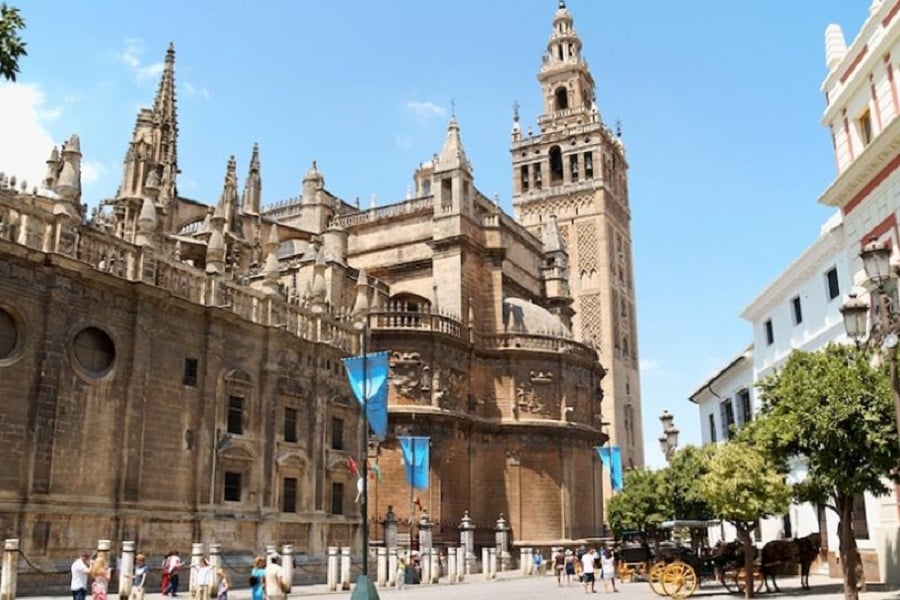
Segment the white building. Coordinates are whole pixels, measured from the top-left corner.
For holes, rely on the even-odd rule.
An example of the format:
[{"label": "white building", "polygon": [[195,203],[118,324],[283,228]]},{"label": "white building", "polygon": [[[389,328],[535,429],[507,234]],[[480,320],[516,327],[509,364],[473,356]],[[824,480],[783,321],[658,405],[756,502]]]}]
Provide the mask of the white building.
[{"label": "white building", "polygon": [[[698,405],[704,443],[722,442],[721,433],[731,419],[737,427],[743,422],[727,407],[741,404],[734,400],[747,388],[753,412],[759,406],[753,384],[779,367],[794,349],[816,351],[831,341],[847,342],[839,309],[851,290],[865,294],[865,275],[858,255],[862,245],[872,239],[887,240],[895,250],[899,245],[897,214],[900,207],[900,128],[897,72],[900,67],[900,1],[873,0],[861,31],[848,47],[840,27],[832,24],[826,29],[826,60],[828,72],[822,87],[828,103],[822,121],[831,131],[839,174],[818,200],[840,210],[823,226],[821,235],[748,305],[741,315],[753,325],[753,345],[706,382],[689,398]],[[855,510],[855,527],[868,581],[900,582],[900,520],[898,516],[898,493],[883,497],[860,497]],[[761,524],[762,541],[781,535],[801,535],[813,531],[826,531],[830,574],[838,577],[836,516],[831,510],[806,505],[792,507],[784,521]],[[802,465],[797,465],[791,477],[802,480]]]}]

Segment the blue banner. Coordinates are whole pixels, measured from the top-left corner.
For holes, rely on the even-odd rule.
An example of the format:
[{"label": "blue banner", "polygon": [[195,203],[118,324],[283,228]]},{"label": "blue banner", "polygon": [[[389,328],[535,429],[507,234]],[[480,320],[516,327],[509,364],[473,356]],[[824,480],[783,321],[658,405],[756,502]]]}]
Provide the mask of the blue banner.
[{"label": "blue banner", "polygon": [[611,484],[613,491],[621,491],[623,488],[623,477],[621,457],[621,450],[619,446],[605,446],[601,447],[594,447],[602,463],[610,472]]},{"label": "blue banner", "polygon": [[400,436],[399,440],[401,444],[402,455],[406,471],[407,481],[410,486],[415,489],[424,489],[428,487],[429,483],[429,453],[430,437],[420,437]]},{"label": "blue banner", "polygon": [[387,431],[387,408],[389,367],[388,352],[377,352],[343,359],[350,385],[353,392],[361,406],[365,407],[370,428],[379,441],[384,441]]}]

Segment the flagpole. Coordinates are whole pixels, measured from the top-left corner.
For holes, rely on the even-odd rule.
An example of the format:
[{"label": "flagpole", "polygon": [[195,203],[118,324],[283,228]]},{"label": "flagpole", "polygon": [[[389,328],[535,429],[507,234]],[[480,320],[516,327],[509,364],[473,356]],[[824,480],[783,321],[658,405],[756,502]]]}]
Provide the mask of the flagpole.
[{"label": "flagpole", "polygon": [[369,395],[368,391],[369,383],[368,364],[369,326],[368,314],[363,325],[363,338],[362,342],[363,358],[363,416],[362,451],[361,475],[363,480],[361,505],[363,526],[363,549],[362,576],[368,578],[368,571],[369,532],[368,519],[368,470],[367,466],[368,454],[368,407]]},{"label": "flagpole", "polygon": [[410,543],[410,555],[413,547],[413,534],[414,512],[414,489],[413,484],[416,474],[415,470],[416,452],[416,446],[417,438],[413,436],[410,439],[411,448],[410,469],[411,477],[409,477],[410,491],[409,503],[410,513],[409,529]]}]

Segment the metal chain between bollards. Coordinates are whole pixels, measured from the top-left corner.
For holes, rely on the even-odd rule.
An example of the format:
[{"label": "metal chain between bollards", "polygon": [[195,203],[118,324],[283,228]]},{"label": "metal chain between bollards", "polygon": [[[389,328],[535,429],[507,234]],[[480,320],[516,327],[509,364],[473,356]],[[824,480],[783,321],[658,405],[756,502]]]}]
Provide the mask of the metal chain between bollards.
[{"label": "metal chain between bollards", "polygon": [[241,566],[234,566],[227,561],[224,554],[220,554],[219,557],[224,567],[228,570],[232,572],[237,574],[244,573],[249,574],[253,569],[252,563],[249,567]]},{"label": "metal chain between bollards", "polygon": [[38,573],[45,574],[54,573],[58,572],[54,570],[46,570],[39,567],[34,564],[24,553],[21,549],[16,551],[27,566]]}]

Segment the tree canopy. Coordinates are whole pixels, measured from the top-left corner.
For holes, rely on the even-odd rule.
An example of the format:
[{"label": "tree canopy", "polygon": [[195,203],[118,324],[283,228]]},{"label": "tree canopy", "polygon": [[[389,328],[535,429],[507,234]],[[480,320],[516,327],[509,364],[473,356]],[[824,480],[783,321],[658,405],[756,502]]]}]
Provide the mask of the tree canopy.
[{"label": "tree canopy", "polygon": [[15,81],[19,68],[19,59],[27,54],[25,49],[26,43],[22,41],[19,33],[25,26],[25,22],[18,8],[8,6],[5,2],[0,4],[0,78]]},{"label": "tree canopy", "polygon": [[661,522],[670,517],[671,507],[666,494],[663,471],[656,471],[637,469],[625,473],[623,490],[610,499],[607,506],[607,521],[618,536],[624,531],[632,530],[654,532]]},{"label": "tree canopy", "polygon": [[855,497],[866,492],[881,495],[889,492],[886,481],[897,478],[896,466],[900,463],[900,448],[894,414],[890,380],[886,367],[872,365],[872,353],[851,346],[831,344],[822,350],[814,353],[794,351],[781,370],[760,382],[762,403],[761,416],[753,425],[754,434],[776,459],[785,462],[793,457],[805,461],[807,468],[806,480],[796,487],[798,500],[824,504],[835,510],[839,517],[840,551],[846,598],[856,598],[856,568],[858,556],[853,528],[853,508]]},{"label": "tree canopy", "polygon": [[672,508],[672,518],[687,520],[709,520],[715,516],[706,498],[700,485],[701,479],[709,471],[709,463],[715,447],[709,446],[700,448],[693,446],[686,446],[676,453],[666,470],[665,480]]}]

